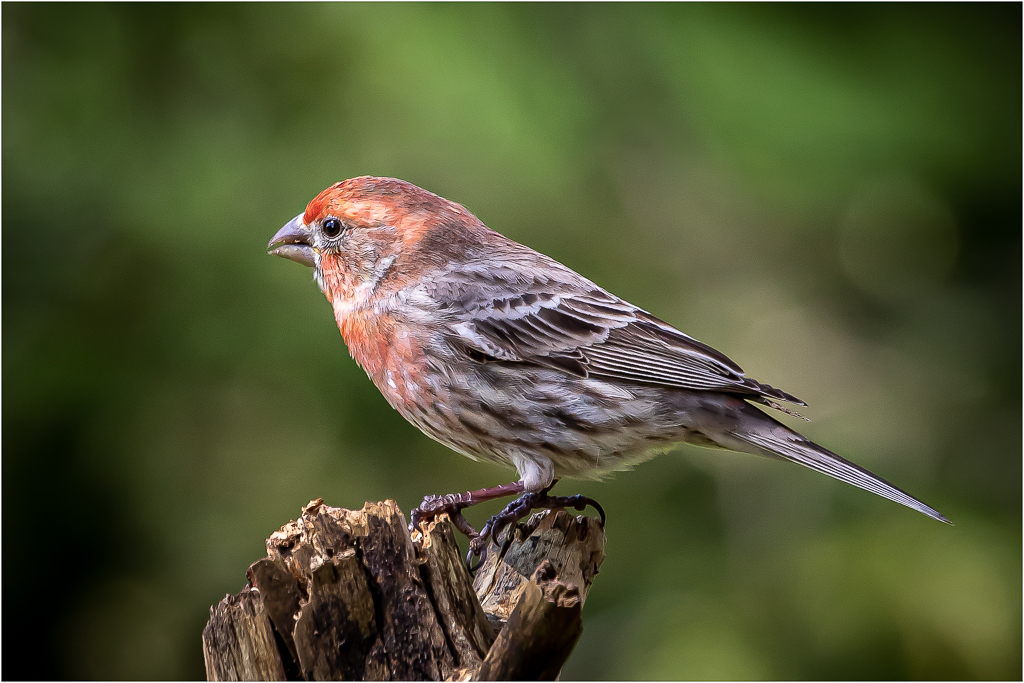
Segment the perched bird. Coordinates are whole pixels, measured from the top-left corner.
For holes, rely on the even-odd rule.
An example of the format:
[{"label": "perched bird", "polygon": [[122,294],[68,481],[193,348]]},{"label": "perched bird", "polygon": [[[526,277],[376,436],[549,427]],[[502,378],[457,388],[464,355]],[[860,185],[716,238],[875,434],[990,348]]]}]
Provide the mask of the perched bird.
[{"label": "perched bird", "polygon": [[477,534],[460,515],[463,507],[512,494],[527,494],[489,522],[473,547],[478,552],[485,536],[534,507],[578,507],[594,501],[580,497],[552,497],[546,493],[559,477],[595,479],[608,472],[626,469],[679,441],[791,461],[890,499],[943,522],[948,521],[937,511],[864,469],[819,446],[760,410],[754,403],[789,412],[780,402],[804,404],[792,395],[746,376],[738,365],[723,354],[609,292],[560,263],[488,228],[464,207],[397,178],[357,177],[326,188],[271,239],[269,252],[312,267],[317,284],[329,300],[346,346],[392,407],[431,438],[470,458],[494,461],[517,469],[519,481],[488,489],[428,498],[413,514],[413,522],[446,511],[467,534]]}]

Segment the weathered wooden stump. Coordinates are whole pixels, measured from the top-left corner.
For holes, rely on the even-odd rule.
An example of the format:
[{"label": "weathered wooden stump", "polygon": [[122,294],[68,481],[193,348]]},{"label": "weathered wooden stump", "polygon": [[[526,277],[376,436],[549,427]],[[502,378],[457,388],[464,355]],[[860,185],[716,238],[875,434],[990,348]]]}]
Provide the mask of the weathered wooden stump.
[{"label": "weathered wooden stump", "polygon": [[539,512],[517,526],[504,551],[492,543],[475,580],[464,567],[452,524],[443,515],[410,536],[404,515],[394,502],[369,503],[357,511],[329,507],[317,499],[304,508],[298,521],[289,522],[267,540],[267,556],[248,567],[248,587],[211,608],[211,617],[202,635],[208,680],[555,680],[582,632],[581,609],[604,555],[605,536],[596,518],[572,515],[563,510]]}]

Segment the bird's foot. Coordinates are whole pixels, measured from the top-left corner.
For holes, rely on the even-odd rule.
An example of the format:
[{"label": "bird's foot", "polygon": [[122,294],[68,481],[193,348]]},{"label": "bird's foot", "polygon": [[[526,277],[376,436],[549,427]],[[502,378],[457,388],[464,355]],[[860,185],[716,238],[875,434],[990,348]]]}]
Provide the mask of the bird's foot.
[{"label": "bird's foot", "polygon": [[421,522],[431,520],[442,514],[447,514],[456,528],[472,539],[478,536],[478,532],[469,524],[462,514],[462,510],[476,503],[469,494],[456,493],[439,496],[435,495],[429,495],[424,498],[419,507],[413,509],[410,513],[410,532],[416,529]]},{"label": "bird's foot", "polygon": [[421,522],[431,520],[441,514],[447,514],[457,529],[472,539],[479,535],[476,531],[463,517],[460,511],[476,504],[498,498],[522,493],[525,489],[520,481],[461,493],[456,493],[439,496],[435,495],[426,496],[418,507],[411,511],[409,528],[410,532],[414,531]]},{"label": "bird's foot", "polygon": [[554,509],[571,508],[581,512],[589,505],[597,510],[600,516],[602,529],[605,525],[606,516],[602,506],[594,500],[583,495],[563,496],[548,496],[549,488],[542,491],[525,494],[507,505],[505,509],[490,518],[475,537],[472,537],[466,560],[467,569],[473,574],[485,561],[488,541],[492,538],[505,549],[511,543],[513,536],[510,530],[503,542],[499,540],[500,533],[536,509]]}]

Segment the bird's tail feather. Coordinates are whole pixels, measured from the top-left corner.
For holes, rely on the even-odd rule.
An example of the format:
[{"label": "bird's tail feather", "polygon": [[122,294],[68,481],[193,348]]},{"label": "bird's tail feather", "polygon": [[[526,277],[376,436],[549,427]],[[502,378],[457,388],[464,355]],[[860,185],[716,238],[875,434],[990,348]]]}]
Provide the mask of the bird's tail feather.
[{"label": "bird's tail feather", "polygon": [[775,456],[796,463],[899,503],[944,523],[951,524],[949,520],[932,508],[865,469],[853,463],[776,423],[781,429],[733,432],[733,436]]}]

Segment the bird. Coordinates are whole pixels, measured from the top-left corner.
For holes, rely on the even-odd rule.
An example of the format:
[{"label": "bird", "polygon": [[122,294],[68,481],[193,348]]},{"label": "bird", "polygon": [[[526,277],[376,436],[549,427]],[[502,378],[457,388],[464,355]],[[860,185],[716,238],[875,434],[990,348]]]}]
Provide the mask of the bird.
[{"label": "bird", "polygon": [[[610,292],[561,263],[491,229],[461,205],[400,179],[362,176],[335,183],[318,194],[271,238],[267,252],[313,268],[313,278],[329,302],[348,351],[393,408],[430,438],[469,458],[499,463],[517,470],[517,481],[479,490],[426,498],[412,513],[412,526],[445,512],[472,539],[470,554],[481,556],[487,539],[532,509],[550,507],[596,508],[606,518],[598,502],[583,496],[553,496],[548,492],[560,478],[600,479],[611,472],[628,469],[681,442],[793,462],[949,523],[939,512],[869,471],[820,446],[771,416],[763,408],[797,414],[784,404],[807,405],[793,395],[747,376],[731,358]],[[461,516],[465,507],[514,494],[520,496],[477,531]]]}]

